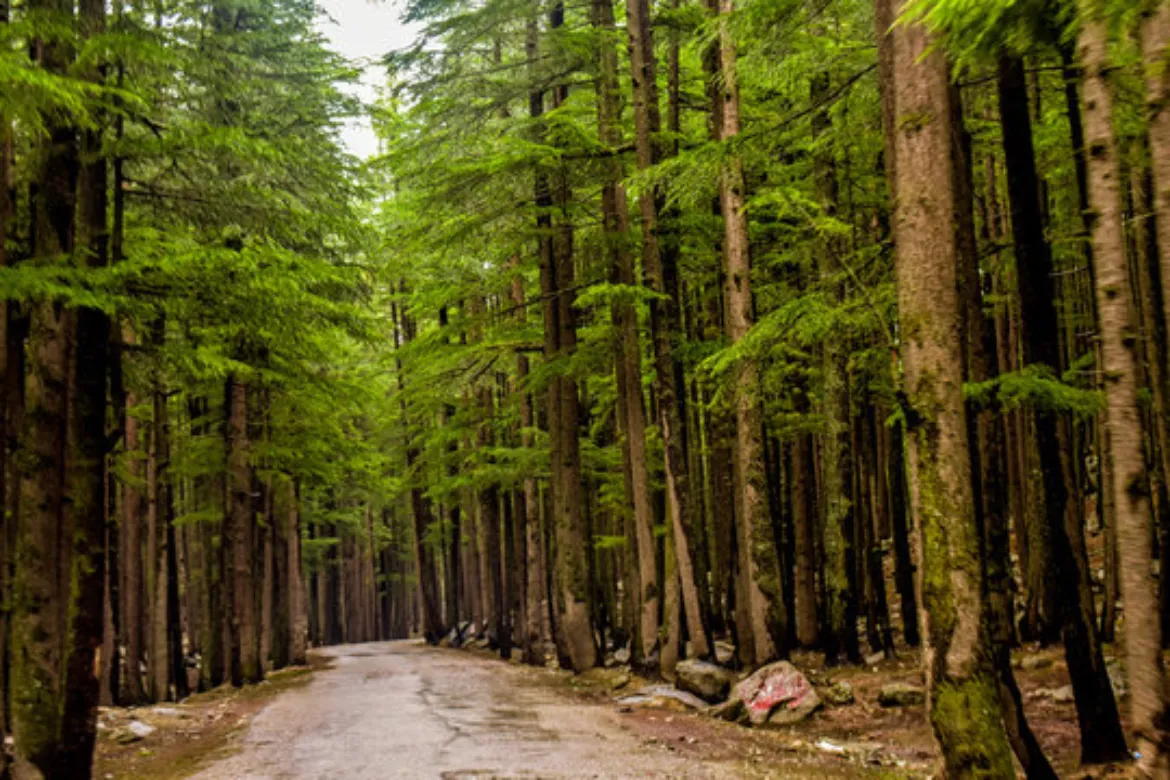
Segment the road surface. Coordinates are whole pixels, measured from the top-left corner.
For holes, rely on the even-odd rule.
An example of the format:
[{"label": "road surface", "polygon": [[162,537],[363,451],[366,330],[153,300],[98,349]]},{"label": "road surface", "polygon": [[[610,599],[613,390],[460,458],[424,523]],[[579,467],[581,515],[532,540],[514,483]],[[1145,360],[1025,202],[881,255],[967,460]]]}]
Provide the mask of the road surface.
[{"label": "road surface", "polygon": [[417,643],[396,642],[334,647],[323,652],[334,659],[333,667],[316,673],[308,686],[283,693],[255,717],[237,753],[197,774],[197,780],[383,780],[387,778],[655,778],[714,778],[731,776],[728,770],[649,746],[623,729],[612,706],[583,704],[534,680],[534,672],[468,653],[430,649]]}]

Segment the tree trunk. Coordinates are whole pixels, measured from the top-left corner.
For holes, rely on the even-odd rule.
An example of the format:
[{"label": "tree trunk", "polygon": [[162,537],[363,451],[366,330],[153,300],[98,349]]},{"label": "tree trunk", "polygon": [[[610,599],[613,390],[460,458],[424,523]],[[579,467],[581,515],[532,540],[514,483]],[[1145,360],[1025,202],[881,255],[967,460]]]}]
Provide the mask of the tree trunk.
[{"label": "tree trunk", "polygon": [[[65,518],[67,432],[76,312],[53,300],[41,300],[31,305],[27,346],[28,366],[25,402],[28,417],[19,446],[29,456],[21,474],[21,513],[16,542],[10,644],[11,651],[10,692],[14,750],[18,764],[31,764],[48,777],[68,775],[77,746],[66,746],[60,741],[68,665],[67,626],[70,605],[71,551],[60,540],[69,538]],[[74,191],[78,163],[75,133],[57,114],[45,116],[46,129],[33,204],[35,211],[34,260],[52,264],[73,251]],[[73,54],[61,43],[38,41],[34,48],[40,66],[58,75],[67,69]],[[72,4],[53,0],[40,0],[29,5],[29,11],[72,15]]]},{"label": "tree trunk", "polygon": [[[823,415],[826,423],[823,445],[825,468],[823,491],[825,502],[824,526],[822,530],[825,622],[822,640],[827,663],[838,663],[842,655],[852,663],[861,660],[857,630],[857,602],[850,580],[848,561],[856,518],[851,488],[854,479],[850,423],[852,419],[849,387],[847,335],[835,334],[822,344]],[[838,188],[831,140],[825,137],[832,129],[828,111],[814,114],[812,128],[814,148],[814,172],[818,200],[826,217],[835,218],[837,210]],[[844,304],[845,294],[840,257],[843,248],[840,241],[829,237],[819,240],[817,248],[820,282],[829,292],[830,299],[837,307]],[[828,102],[831,85],[829,72],[820,72],[811,80],[810,101],[813,106]]]},{"label": "tree trunk", "polygon": [[[1075,482],[1067,449],[1070,440],[1068,423],[1049,410],[1040,409],[1033,415],[1045,514],[1044,535],[1029,543],[1029,557],[1032,567],[1045,552],[1043,541],[1051,543],[1051,564],[1055,570],[1053,583],[1044,582],[1044,589],[1055,587],[1061,596],[1053,599],[1061,608],[1062,633],[1081,726],[1082,761],[1089,764],[1119,759],[1125,755],[1125,743],[1095,627],[1094,613],[1085,567],[1077,561],[1084,558],[1079,516],[1069,502]],[[1012,225],[1015,238],[1022,323],[1024,365],[1037,365],[1059,376],[1058,331],[1051,251],[1044,237],[1022,61],[1006,59],[1000,63],[999,86]]]},{"label": "tree trunk", "polygon": [[958,249],[954,227],[956,200],[952,177],[938,174],[954,170],[949,77],[945,56],[938,50],[928,54],[929,40],[925,27],[912,23],[893,32],[895,55],[897,197],[895,213],[896,270],[904,365],[911,501],[920,539],[920,583],[926,644],[923,657],[929,694],[930,719],[950,777],[1010,776],[1014,773],[1010,749],[999,717],[996,679],[990,663],[989,639],[981,590],[981,547],[976,521],[962,387],[963,367],[962,315],[957,277]]},{"label": "tree trunk", "polygon": [[250,454],[248,434],[248,388],[237,375],[231,374],[226,381],[225,405],[227,416],[225,431],[227,439],[227,503],[225,529],[225,557],[231,566],[230,584],[227,589],[229,601],[230,677],[234,686],[258,682],[263,678],[259,663],[253,563],[253,541]]},{"label": "tree trunk", "polygon": [[[578,427],[580,414],[577,383],[573,377],[561,373],[551,378],[548,393],[548,420],[552,475],[550,484],[552,503],[552,524],[555,531],[555,594],[558,644],[562,655],[574,671],[580,672],[597,665],[597,653],[590,617],[587,541],[582,510],[581,469]],[[540,247],[542,303],[544,326],[544,351],[546,361],[560,363],[564,372],[577,346],[576,319],[573,307],[575,278],[573,259],[573,228],[567,210],[571,198],[567,170],[562,167],[555,174],[555,183],[539,173],[536,188],[536,205],[559,213],[555,225],[550,213],[538,217],[538,228],[546,235]],[[549,28],[554,31],[564,25],[564,6],[559,1],[551,8]],[[567,97],[567,86],[557,85],[553,90],[553,107],[559,107]]]},{"label": "tree trunk", "polygon": [[[659,611],[658,578],[645,435],[646,419],[641,380],[641,360],[636,307],[624,298],[612,304],[612,317],[616,333],[615,358],[618,422],[630,506],[633,510],[633,545],[637,567],[638,642],[634,646],[636,662],[650,665],[658,647]],[[621,146],[620,101],[614,33],[614,14],[611,0],[593,0],[593,25],[606,36],[598,46],[598,112],[599,140],[612,150]],[[622,181],[624,172],[620,156],[609,159],[602,189],[602,207],[612,283],[632,288],[636,283],[634,258],[629,249],[628,207]],[[649,107],[646,85],[653,81],[653,51],[647,60],[646,41],[650,28],[642,29],[644,5],[637,0],[628,4],[638,148],[649,147]],[[653,193],[640,198],[644,219],[648,208],[654,209]],[[649,230],[655,227],[652,215]],[[648,241],[657,242],[652,234]]]},{"label": "tree trunk", "polygon": [[796,617],[797,642],[804,648],[814,647],[819,639],[817,584],[818,569],[816,535],[818,524],[818,514],[815,501],[816,486],[813,465],[813,444],[811,435],[800,434],[793,445],[793,499],[796,557],[795,561]]},{"label": "tree trunk", "polygon": [[1135,348],[1130,312],[1117,153],[1113,127],[1112,97],[1108,74],[1107,23],[1094,2],[1082,0],[1083,25],[1078,39],[1079,56],[1085,69],[1084,92],[1089,201],[1094,216],[1092,234],[1096,299],[1100,318],[1102,369],[1107,391],[1108,452],[1113,466],[1111,485],[1102,486],[1112,492],[1115,505],[1119,557],[1122,562],[1121,589],[1126,611],[1131,617],[1146,616],[1150,619],[1131,619],[1124,622],[1127,667],[1131,689],[1131,719],[1144,767],[1155,774],[1167,771],[1170,757],[1164,677],[1162,668],[1160,622],[1152,617],[1158,613],[1154,580],[1150,575],[1152,559],[1148,485],[1143,459]]},{"label": "tree trunk", "polygon": [[[778,655],[771,625],[782,620],[783,609],[772,609],[764,589],[776,596],[779,588],[764,478],[761,423],[757,366],[753,357],[743,357],[736,368],[733,383],[736,430],[734,450],[735,497],[740,569],[737,598],[745,598],[749,625],[739,627],[741,660],[748,665],[763,664]],[[754,321],[747,217],[744,212],[745,190],[741,159],[733,153],[723,164],[718,185],[724,228],[724,290],[727,336],[733,345],[743,339]],[[719,137],[724,143],[733,140],[740,132],[738,83],[736,72],[736,51],[728,24],[734,9],[734,0],[718,0],[717,11],[721,88]],[[776,630],[775,636],[783,638],[787,630]],[[782,604],[782,599],[774,598],[774,605]]]}]

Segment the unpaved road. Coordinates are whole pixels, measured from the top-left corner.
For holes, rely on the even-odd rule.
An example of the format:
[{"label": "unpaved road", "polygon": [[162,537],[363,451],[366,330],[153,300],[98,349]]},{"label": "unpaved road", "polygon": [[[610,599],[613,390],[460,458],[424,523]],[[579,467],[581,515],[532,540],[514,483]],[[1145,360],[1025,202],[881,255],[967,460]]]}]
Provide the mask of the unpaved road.
[{"label": "unpaved road", "polygon": [[324,652],[335,660],[332,668],[317,672],[308,686],[282,694],[255,718],[236,755],[214,764],[197,776],[197,780],[326,780],[381,780],[388,778],[635,778],[643,777],[714,778],[735,776],[730,767],[708,764],[649,747],[623,729],[612,707],[581,703],[533,681],[532,672],[467,653],[434,650],[409,641],[333,647]]}]

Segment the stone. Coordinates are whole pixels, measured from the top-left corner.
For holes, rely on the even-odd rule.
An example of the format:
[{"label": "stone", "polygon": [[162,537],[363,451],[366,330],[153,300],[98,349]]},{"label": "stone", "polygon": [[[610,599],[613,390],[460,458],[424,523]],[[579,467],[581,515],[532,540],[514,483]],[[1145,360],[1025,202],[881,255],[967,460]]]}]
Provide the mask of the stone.
[{"label": "stone", "polygon": [[1051,691],[1051,698],[1054,703],[1070,703],[1074,702],[1075,698],[1071,684]]},{"label": "stone", "polygon": [[736,648],[733,644],[723,641],[717,641],[715,644],[715,654],[717,663],[725,666],[731,663],[735,656]]},{"label": "stone", "polygon": [[855,699],[853,688],[850,683],[844,681],[840,681],[830,686],[823,691],[823,699],[834,706],[846,706],[854,703]]},{"label": "stone", "polygon": [[151,714],[163,717],[169,717],[182,719],[187,717],[186,713],[174,707],[157,706],[150,709]]},{"label": "stone", "polygon": [[623,647],[616,650],[613,655],[614,662],[619,665],[624,665],[629,663],[630,659],[630,651],[629,647]]},{"label": "stone", "polygon": [[155,727],[137,720],[133,720],[128,725],[128,730],[140,738],[144,738],[150,735],[156,731]]},{"label": "stone", "polygon": [[848,752],[845,747],[825,738],[822,738],[815,743],[815,747],[820,751],[839,755],[844,755]]},{"label": "stone", "polygon": [[878,702],[883,707],[905,707],[922,705],[925,701],[925,693],[922,687],[906,683],[891,683],[882,687],[878,696]]},{"label": "stone", "polygon": [[727,703],[717,708],[715,715],[729,720],[742,721],[757,727],[768,725],[789,725],[806,719],[821,707],[821,700],[807,677],[789,662],[781,661],[760,668],[735,686]]},{"label": "stone", "polygon": [[734,673],[718,665],[700,660],[688,659],[678,663],[676,667],[676,686],[709,702],[716,702],[725,700],[735,680]]},{"label": "stone", "polygon": [[886,655],[884,651],[879,651],[866,656],[864,660],[866,665],[871,667],[875,666],[886,659]]},{"label": "stone", "polygon": [[617,703],[623,711],[628,711],[638,708],[651,708],[670,709],[680,711],[706,708],[706,703],[693,694],[666,685],[655,685],[645,687],[630,695],[619,699]]},{"label": "stone", "polygon": [[1118,700],[1127,697],[1129,693],[1127,679],[1121,665],[1120,661],[1116,659],[1112,659],[1107,662],[1107,672],[1114,695]]},{"label": "stone", "polygon": [[119,744],[131,744],[139,741],[150,735],[156,731],[155,727],[137,720],[131,720],[126,727],[115,730],[111,735],[111,739]]},{"label": "stone", "polygon": [[1053,666],[1054,662],[1051,657],[1044,655],[1027,655],[1021,659],[1019,668],[1024,671],[1034,671],[1049,668]]}]

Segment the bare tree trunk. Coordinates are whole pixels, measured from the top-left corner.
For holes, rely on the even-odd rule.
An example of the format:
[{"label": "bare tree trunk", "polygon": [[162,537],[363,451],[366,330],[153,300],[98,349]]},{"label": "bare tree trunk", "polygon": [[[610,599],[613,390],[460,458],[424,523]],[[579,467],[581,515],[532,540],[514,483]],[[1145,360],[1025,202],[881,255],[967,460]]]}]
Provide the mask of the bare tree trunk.
[{"label": "bare tree trunk", "polygon": [[1157,775],[1170,769],[1170,738],[1167,734],[1167,710],[1161,654],[1160,622],[1152,617],[1157,614],[1157,599],[1151,571],[1152,557],[1147,475],[1144,466],[1137,380],[1136,340],[1132,338],[1116,139],[1112,125],[1112,98],[1108,77],[1107,22],[1095,2],[1081,0],[1082,27],[1078,40],[1078,54],[1085,69],[1084,92],[1089,201],[1094,215],[1092,234],[1096,298],[1100,319],[1103,372],[1107,390],[1108,448],[1114,471],[1110,489],[1115,503],[1122,594],[1127,614],[1152,619],[1129,619],[1124,624],[1127,667],[1132,694],[1130,711],[1143,767]]},{"label": "bare tree trunk", "polygon": [[803,648],[811,648],[819,642],[817,584],[817,573],[818,569],[816,536],[818,515],[815,500],[816,485],[813,467],[812,438],[807,434],[801,434],[794,443],[792,469],[794,478],[792,482],[796,554],[795,558],[796,622],[797,641]]},{"label": "bare tree trunk", "polygon": [[912,23],[894,31],[897,183],[895,230],[897,250],[896,270],[906,392],[911,501],[919,525],[920,577],[926,645],[924,654],[932,728],[941,746],[948,776],[1013,776],[1011,752],[999,717],[997,684],[989,653],[990,645],[981,590],[982,570],[981,551],[970,479],[972,472],[962,391],[963,363],[962,313],[957,276],[958,248],[954,226],[956,199],[952,177],[939,174],[954,170],[949,74],[941,51],[928,52],[929,42],[925,27]]},{"label": "bare tree trunk", "polygon": [[[658,645],[659,623],[658,578],[645,436],[646,418],[641,382],[641,350],[638,342],[637,313],[633,303],[627,300],[612,304],[612,318],[616,329],[615,364],[617,391],[618,427],[630,505],[633,510],[633,545],[637,567],[638,642],[634,646],[636,662],[651,665]],[[598,45],[598,128],[600,141],[612,150],[621,145],[619,88],[613,5],[611,0],[593,0],[593,25],[606,36]],[[620,156],[609,159],[602,191],[602,208],[613,283],[631,287],[636,284],[634,259],[629,249],[628,205],[622,181],[624,172]],[[636,124],[640,146],[649,147],[646,84],[653,81],[653,51],[646,60],[645,42],[650,30],[641,28],[643,10],[636,0],[628,5],[634,74]],[[643,213],[654,206],[652,193],[641,198]]]},{"label": "bare tree trunk", "polygon": [[[10,692],[14,752],[18,766],[31,764],[48,777],[67,773],[70,753],[59,740],[68,664],[67,629],[70,594],[71,557],[61,540],[68,538],[64,510],[69,402],[76,312],[50,299],[33,303],[29,316],[27,381],[25,398],[27,417],[19,445],[29,458],[21,471],[21,514],[17,531],[9,645],[11,649]],[[34,258],[50,263],[73,251],[74,191],[78,152],[75,132],[56,115],[45,116],[46,130],[33,206],[35,210]],[[38,41],[34,49],[40,66],[53,73],[64,73],[73,55],[62,43]],[[28,11],[72,15],[72,4],[53,0],[39,0],[28,5]]]},{"label": "bare tree trunk", "polygon": [[[856,515],[851,488],[854,477],[850,423],[852,419],[848,375],[848,351],[843,333],[827,339],[822,346],[823,415],[827,423],[822,443],[826,466],[823,488],[825,515],[822,537],[823,541],[824,605],[825,624],[822,639],[827,662],[838,663],[842,655],[851,662],[860,661],[856,596],[850,582],[848,561],[855,524],[862,522]],[[814,114],[812,129],[815,148],[814,165],[817,195],[825,216],[836,217],[838,190],[832,147],[824,136],[833,130],[827,111]],[[817,250],[821,286],[829,290],[830,299],[839,307],[845,301],[845,288],[840,276],[843,272],[839,255],[843,250],[841,242],[830,237],[819,240]],[[828,101],[831,87],[828,71],[819,73],[811,80],[810,101],[813,106]]]},{"label": "bare tree trunk", "polygon": [[225,400],[227,418],[227,464],[226,557],[231,566],[230,584],[227,590],[230,606],[228,610],[232,683],[237,686],[262,680],[262,671],[259,664],[253,562],[253,543],[250,453],[248,434],[248,390],[246,384],[234,374],[227,378]]},{"label": "bare tree trunk", "polygon": [[[770,627],[782,617],[782,609],[770,610],[769,600],[764,591],[765,581],[774,594],[779,588],[764,478],[757,365],[752,357],[744,357],[737,367],[733,381],[736,428],[734,456],[737,532],[740,560],[740,576],[736,599],[745,598],[749,625],[740,627],[740,655],[745,664],[762,664],[779,654]],[[738,155],[730,155],[720,171],[719,191],[724,227],[724,288],[727,336],[734,345],[746,335],[754,320],[750,274],[751,270],[742,162]],[[736,51],[727,22],[734,11],[734,0],[717,0],[719,51],[722,96],[719,139],[727,143],[740,133],[738,82],[736,72]],[[779,629],[775,636],[784,637],[787,632]]]}]

